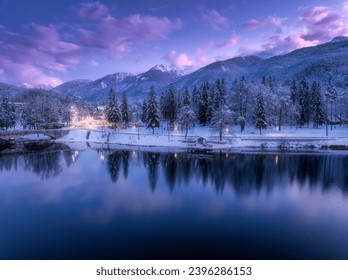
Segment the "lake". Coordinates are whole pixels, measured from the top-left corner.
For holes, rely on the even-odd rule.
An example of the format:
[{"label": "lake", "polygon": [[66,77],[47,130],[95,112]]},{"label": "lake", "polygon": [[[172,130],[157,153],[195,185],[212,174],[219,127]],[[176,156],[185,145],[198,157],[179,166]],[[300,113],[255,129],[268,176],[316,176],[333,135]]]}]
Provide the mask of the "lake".
[{"label": "lake", "polygon": [[348,155],[335,153],[318,154],[254,153],[147,152],[137,150],[112,150],[98,149],[72,150],[67,147],[49,148],[31,153],[0,156],[0,259],[348,259]]}]

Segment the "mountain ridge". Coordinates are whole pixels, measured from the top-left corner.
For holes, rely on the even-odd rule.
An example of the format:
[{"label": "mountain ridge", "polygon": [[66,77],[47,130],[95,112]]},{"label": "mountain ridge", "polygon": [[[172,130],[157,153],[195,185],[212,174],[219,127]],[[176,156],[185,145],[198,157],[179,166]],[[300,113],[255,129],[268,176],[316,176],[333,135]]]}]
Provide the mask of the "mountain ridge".
[{"label": "mountain ridge", "polygon": [[[118,93],[126,92],[129,99],[137,100],[145,98],[151,86],[153,86],[159,95],[171,82],[178,90],[182,90],[187,87],[191,89],[195,86],[199,86],[205,82],[213,82],[219,78],[224,78],[228,84],[244,76],[247,80],[259,83],[263,76],[275,76],[279,84],[289,85],[292,79],[297,79],[306,78],[310,80],[318,79],[324,84],[331,80],[338,89],[345,90],[348,86],[348,37],[340,36],[334,38],[329,42],[310,47],[302,48],[294,50],[286,54],[278,55],[267,58],[263,58],[256,56],[246,56],[236,57],[221,61],[216,61],[203,67],[198,69],[192,66],[181,67],[169,66],[165,66],[161,64],[156,65],[143,73],[133,73],[119,72],[107,75],[94,81],[84,79],[68,81],[55,88],[51,89],[52,92],[63,95],[72,95],[88,101],[99,103],[105,101],[108,92],[112,88]],[[21,88],[0,83],[0,91],[7,93],[13,91],[22,92]]]}]

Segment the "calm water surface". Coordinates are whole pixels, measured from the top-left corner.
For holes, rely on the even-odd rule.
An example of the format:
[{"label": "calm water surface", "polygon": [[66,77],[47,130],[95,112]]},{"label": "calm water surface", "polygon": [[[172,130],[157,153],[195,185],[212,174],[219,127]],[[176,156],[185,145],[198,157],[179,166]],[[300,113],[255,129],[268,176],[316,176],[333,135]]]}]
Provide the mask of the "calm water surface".
[{"label": "calm water surface", "polygon": [[0,259],[348,259],[348,156],[337,154],[238,154],[162,153],[125,150],[97,150],[89,149],[82,151],[62,149],[20,155],[0,155]]}]

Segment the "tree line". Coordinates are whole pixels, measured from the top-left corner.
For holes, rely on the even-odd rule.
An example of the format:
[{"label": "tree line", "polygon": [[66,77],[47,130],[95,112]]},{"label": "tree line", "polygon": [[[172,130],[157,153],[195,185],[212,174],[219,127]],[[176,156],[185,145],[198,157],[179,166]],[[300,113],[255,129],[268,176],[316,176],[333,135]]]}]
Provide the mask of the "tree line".
[{"label": "tree line", "polygon": [[[184,131],[186,136],[189,129],[196,124],[214,127],[219,133],[220,141],[228,125],[232,124],[239,125],[240,131],[244,131],[246,125],[255,126],[261,132],[268,127],[275,127],[280,131],[283,125],[302,127],[312,124],[315,129],[328,122],[335,121],[340,122],[347,117],[347,107],[348,101],[347,96],[339,94],[330,82],[325,90],[318,81],[309,82],[307,79],[293,80],[290,86],[279,86],[274,76],[264,76],[259,84],[247,81],[244,77],[235,80],[228,86],[224,79],[218,79],[212,83],[206,82],[198,87],[194,86],[191,91],[187,88],[181,91],[176,89],[172,83],[159,96],[151,86],[148,96],[137,109],[142,111],[137,114],[143,123],[154,132],[154,128],[160,128],[162,121],[168,129],[173,129],[176,125]],[[130,119],[129,106],[126,94],[123,93],[121,106],[118,106],[114,91],[110,89],[106,110],[107,119],[116,126],[120,124],[128,126]]]},{"label": "tree line", "polygon": [[[140,103],[129,102],[126,92],[123,93],[120,100],[112,88],[108,94],[104,113],[107,120],[112,123],[114,127],[128,127],[132,123],[142,121],[145,126],[153,131],[163,124],[169,131],[176,127],[182,129],[186,137],[190,128],[197,124],[201,126],[211,126],[217,130],[221,139],[228,126],[233,124],[239,126],[241,133],[248,126],[254,126],[261,131],[269,127],[276,127],[280,131],[283,125],[302,127],[312,125],[315,129],[329,122],[337,124],[347,120],[348,114],[348,97],[344,94],[340,94],[330,81],[324,88],[319,81],[309,81],[305,79],[295,79],[288,85],[278,85],[276,78],[272,76],[264,76],[259,84],[247,81],[244,77],[234,80],[230,85],[223,79],[218,79],[214,82],[205,82],[199,86],[194,86],[190,91],[187,87],[179,91],[172,83],[161,93],[155,91],[153,87],[149,90],[148,96]],[[73,117],[71,108],[76,107],[80,115],[93,114],[92,109],[81,101],[75,100],[71,97],[60,96],[48,91],[37,89],[30,89],[19,99],[20,111],[8,95],[2,96],[0,103],[0,129],[9,129],[19,123],[25,128],[29,129],[47,127],[47,124],[58,122],[70,124]]]},{"label": "tree line", "polygon": [[6,94],[0,97],[0,129],[7,130],[16,126],[17,124],[25,129],[36,129],[49,128],[51,124],[62,123],[69,125],[71,123],[73,116],[72,107],[76,108],[79,115],[88,115],[92,109],[89,109],[83,101],[74,99],[73,97],[61,96],[46,90],[40,89],[28,89],[24,94],[19,97],[14,98]]}]

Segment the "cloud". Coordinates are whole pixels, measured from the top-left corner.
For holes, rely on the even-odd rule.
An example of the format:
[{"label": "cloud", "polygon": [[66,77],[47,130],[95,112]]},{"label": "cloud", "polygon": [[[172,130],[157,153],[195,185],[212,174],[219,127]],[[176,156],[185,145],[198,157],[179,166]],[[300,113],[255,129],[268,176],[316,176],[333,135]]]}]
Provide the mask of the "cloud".
[{"label": "cloud", "polygon": [[278,54],[286,53],[295,49],[300,48],[312,46],[316,45],[318,43],[315,41],[313,42],[303,39],[301,33],[297,32],[295,32],[285,37],[282,37],[277,35],[269,37],[266,43],[262,45],[261,49],[263,53],[268,53],[273,55]]},{"label": "cloud", "polygon": [[178,53],[174,50],[171,51],[162,58],[167,61],[170,65],[175,66],[190,66],[195,65],[195,62],[191,59],[190,59],[186,53]]},{"label": "cloud", "polygon": [[210,10],[212,11],[208,11],[202,12],[202,13],[201,17],[203,21],[209,24],[216,30],[220,30],[227,27],[228,25],[228,19],[220,14],[219,12],[215,10]]},{"label": "cloud", "polygon": [[334,37],[339,36],[348,35],[348,20],[343,16],[327,7],[323,6],[316,6],[312,8],[305,11],[301,17],[300,21],[305,28],[305,30],[301,37],[307,41],[312,41],[325,42],[332,39]]},{"label": "cloud", "polygon": [[54,26],[46,26],[32,25],[21,34],[11,32],[4,27],[0,28],[0,37],[5,39],[0,46],[0,68],[7,69],[4,77],[6,81],[14,83],[22,83],[23,85],[30,86],[42,85],[44,87],[55,86],[61,83],[61,80],[57,77],[57,73],[65,72],[68,66],[79,63],[78,55],[80,54],[81,49],[77,46],[71,43],[64,42]]},{"label": "cloud", "polygon": [[99,66],[98,62],[96,60],[92,59],[93,60],[89,61],[88,65],[92,67],[96,67]]},{"label": "cloud", "polygon": [[77,30],[80,45],[90,49],[97,49],[105,51],[111,58],[117,59],[129,51],[130,45],[137,43],[156,40],[166,39],[168,35],[172,30],[181,28],[182,24],[181,19],[176,19],[172,21],[165,17],[163,18],[135,14],[119,19],[110,16],[101,20],[98,25],[96,31],[87,29],[79,28]]},{"label": "cloud", "polygon": [[[338,12],[324,6],[314,6],[303,11],[302,15],[299,18],[298,27],[291,29],[283,36],[277,35],[273,35],[266,38],[266,42],[261,47],[258,53],[277,54],[285,53],[295,49],[312,46],[329,41],[336,36],[348,36],[348,19]],[[276,20],[274,24],[278,24]]]},{"label": "cloud", "polygon": [[263,21],[264,22],[255,19],[251,19],[251,20],[245,23],[242,27],[248,30],[252,30],[261,28],[265,26],[265,22]]},{"label": "cloud", "polygon": [[[115,18],[109,15],[107,7],[97,2],[86,4],[82,4],[79,9],[79,18],[94,20],[87,23],[81,22],[69,25],[64,23],[44,25],[29,24],[17,33],[12,32],[0,24],[0,69],[6,69],[6,72],[2,73],[2,80],[16,84],[22,83],[28,86],[42,85],[46,87],[50,83],[55,86],[61,83],[59,76],[73,66],[81,64],[81,57],[95,53],[102,54],[112,59],[118,59],[130,51],[132,45],[155,40],[165,40],[172,30],[181,28],[183,22],[179,19],[171,20],[165,17],[157,17],[135,14],[120,18]],[[92,59],[88,64],[95,67],[98,63]],[[178,61],[182,63],[186,60],[181,56]],[[188,59],[185,63],[189,63]]]},{"label": "cloud", "polygon": [[343,9],[348,11],[348,1],[347,1],[343,3]]},{"label": "cloud", "polygon": [[219,47],[223,48],[236,46],[240,40],[240,36],[236,35],[234,35],[229,38],[229,39],[222,43],[216,46]]},{"label": "cloud", "polygon": [[194,52],[196,55],[200,56],[205,54],[216,47],[216,43],[212,40],[209,41],[204,45],[195,49]]},{"label": "cloud", "polygon": [[275,26],[278,33],[282,33],[283,31],[283,21],[287,19],[286,18],[282,18],[274,17],[271,16],[261,21],[256,19],[252,19],[241,26],[245,29],[248,30],[254,30],[262,28],[269,26]]},{"label": "cloud", "polygon": [[228,48],[236,46],[240,41],[241,37],[239,35],[235,34],[225,41],[221,43],[216,43],[215,41],[211,40],[202,46],[197,48],[193,51],[197,56],[201,56],[215,49],[222,48]]},{"label": "cloud", "polygon": [[91,3],[84,3],[80,4],[80,6],[78,10],[78,15],[81,19],[92,20],[96,20],[108,15],[109,11],[109,9],[104,5],[99,2],[95,2]]}]

